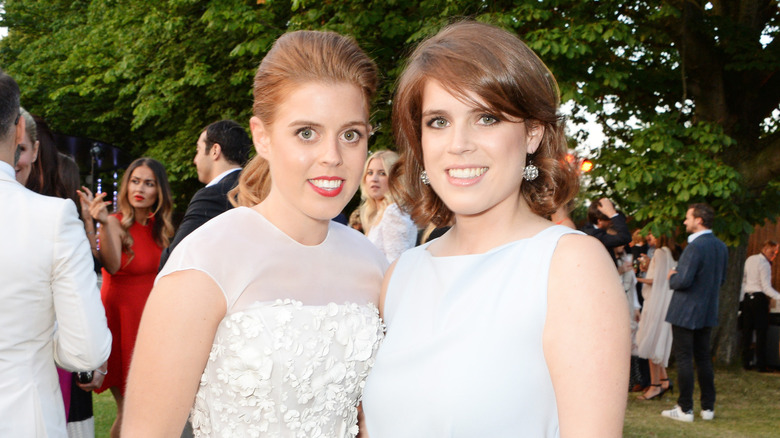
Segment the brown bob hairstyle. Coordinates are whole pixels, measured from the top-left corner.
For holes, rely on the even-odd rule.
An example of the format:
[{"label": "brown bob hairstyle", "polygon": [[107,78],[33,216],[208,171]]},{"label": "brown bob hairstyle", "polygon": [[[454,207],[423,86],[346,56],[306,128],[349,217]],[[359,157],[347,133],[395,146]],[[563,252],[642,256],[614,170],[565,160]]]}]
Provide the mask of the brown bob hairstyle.
[{"label": "brown bob hairstyle", "polygon": [[[517,36],[494,26],[473,21],[463,21],[447,26],[415,49],[399,79],[393,109],[393,129],[401,157],[393,169],[390,180],[394,197],[418,224],[433,223],[440,226],[449,223],[454,215],[431,188],[420,181],[420,174],[424,170],[421,140],[422,97],[425,85],[430,80],[435,80],[460,100],[483,110],[521,120],[532,127],[540,123],[545,129],[538,150],[527,158],[539,168],[539,177],[532,181],[523,181],[519,189],[533,213],[546,217],[575,196],[578,190],[577,174],[565,160],[567,150],[562,117],[558,115],[559,91],[555,79],[543,62]],[[472,93],[480,98],[480,103],[469,97]]]},{"label": "brown bob hairstyle", "polygon": [[[253,114],[266,125],[272,125],[278,107],[294,87],[313,82],[332,84],[340,84],[345,83],[355,85],[362,91],[367,112],[369,109],[378,84],[378,76],[375,64],[360,48],[354,39],[333,32],[313,31],[295,31],[284,34],[276,41],[259,66],[254,79],[254,97]],[[258,155],[249,161],[239,179],[239,185],[229,193],[233,205],[250,206],[257,205],[268,195],[271,185],[270,169],[267,161]]]}]

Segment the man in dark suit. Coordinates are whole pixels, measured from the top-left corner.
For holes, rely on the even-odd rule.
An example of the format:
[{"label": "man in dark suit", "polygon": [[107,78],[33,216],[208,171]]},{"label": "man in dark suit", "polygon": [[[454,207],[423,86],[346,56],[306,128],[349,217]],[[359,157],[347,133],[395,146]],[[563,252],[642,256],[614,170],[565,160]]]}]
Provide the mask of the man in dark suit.
[{"label": "man in dark suit", "polygon": [[163,267],[173,249],[190,233],[214,217],[233,207],[228,198],[228,192],[237,185],[241,168],[247,161],[252,142],[243,127],[233,120],[223,120],[211,124],[204,129],[197,141],[197,151],[193,161],[196,167],[199,181],[207,185],[195,194],[189,204],[184,217],[169,247],[163,251],[158,269]]},{"label": "man in dark suit", "polygon": [[[580,230],[585,233],[598,239],[606,248],[615,263],[616,259],[612,248],[625,245],[631,242],[631,235],[626,223],[626,218],[622,214],[618,213],[613,204],[608,198],[601,198],[600,200],[591,203],[588,209],[588,223]],[[615,234],[608,233],[609,228],[613,230]]]},{"label": "man in dark suit", "polygon": [[710,336],[712,327],[717,325],[719,290],[725,280],[728,260],[728,251],[726,245],[712,234],[711,229],[714,217],[714,211],[708,204],[693,204],[688,207],[685,221],[686,231],[691,233],[688,239],[689,244],[682,253],[676,269],[671,270],[669,274],[669,286],[674,290],[665,320],[672,325],[674,343],[673,347],[678,370],[679,397],[677,407],[661,412],[664,417],[686,422],[693,422],[694,359],[698,370],[701,393],[701,419],[712,420],[714,416],[715,390],[710,348]]}]

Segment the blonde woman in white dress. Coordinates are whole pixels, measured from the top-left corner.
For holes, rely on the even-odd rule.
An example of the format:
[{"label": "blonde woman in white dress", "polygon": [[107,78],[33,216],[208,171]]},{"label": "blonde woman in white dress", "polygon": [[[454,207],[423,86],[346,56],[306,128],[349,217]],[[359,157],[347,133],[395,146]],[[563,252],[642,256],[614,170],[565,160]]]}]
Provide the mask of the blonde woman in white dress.
[{"label": "blonde woman in white dress", "polygon": [[677,265],[670,247],[670,239],[664,235],[658,237],[648,234],[647,239],[648,244],[656,248],[650,261],[646,276],[637,280],[645,285],[642,290],[644,301],[637,333],[637,355],[648,360],[651,378],[651,386],[641,395],[636,398],[640,400],[658,399],[673,388],[666,371],[672,347],[672,325],[665,320],[673,292],[669,285],[668,273]]},{"label": "blonde woman in white dress", "polygon": [[344,208],[359,186],[370,131],[369,106],[378,81],[375,65],[351,38],[328,32],[300,31],[281,35],[259,66],[254,83],[255,106],[250,125],[257,156],[246,166],[239,181],[237,207],[212,220],[188,236],[175,248],[159,276],[144,313],[129,376],[122,437],[179,437],[189,413],[195,436],[276,437],[354,437],[358,431],[358,405],[364,383],[383,333],[376,306],[387,261],[359,232],[330,220]]},{"label": "blonde woman in white dress", "polygon": [[402,252],[414,246],[417,238],[417,228],[409,215],[401,210],[395,202],[389,190],[389,173],[394,163],[398,160],[398,156],[395,152],[388,150],[380,150],[371,154],[366,161],[361,184],[361,195],[363,202],[359,209],[362,228],[368,239],[382,251],[390,263],[398,258]]}]

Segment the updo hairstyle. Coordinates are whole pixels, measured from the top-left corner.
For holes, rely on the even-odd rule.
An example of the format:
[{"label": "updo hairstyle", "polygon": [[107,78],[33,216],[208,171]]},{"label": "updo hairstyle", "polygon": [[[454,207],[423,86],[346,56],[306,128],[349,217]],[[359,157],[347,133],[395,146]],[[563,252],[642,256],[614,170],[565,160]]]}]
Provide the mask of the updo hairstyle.
[{"label": "updo hairstyle", "polygon": [[[364,53],[353,39],[333,32],[313,31],[297,31],[283,34],[276,42],[261,62],[254,79],[254,97],[253,114],[267,126],[273,123],[278,107],[294,88],[313,82],[329,84],[351,84],[357,86],[362,91],[367,112],[369,110],[378,82],[377,70],[373,61]],[[231,192],[231,201],[234,205],[247,206],[257,205],[268,195],[271,185],[270,169],[267,161],[258,155],[249,161],[240,177],[238,187]]]}]

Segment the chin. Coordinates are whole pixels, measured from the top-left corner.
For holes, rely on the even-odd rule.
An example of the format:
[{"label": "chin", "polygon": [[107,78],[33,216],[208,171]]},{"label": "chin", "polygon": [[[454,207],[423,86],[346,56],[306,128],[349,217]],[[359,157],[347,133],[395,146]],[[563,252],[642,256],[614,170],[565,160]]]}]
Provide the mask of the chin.
[{"label": "chin", "polygon": [[136,202],[131,202],[130,204],[133,208],[138,209],[151,209],[153,205],[154,204],[148,204],[150,205],[144,204],[140,204]]},{"label": "chin", "polygon": [[338,216],[346,205],[346,202],[335,202],[331,203],[326,203],[325,205],[311,206],[314,207],[303,211],[305,215],[313,219],[324,221],[328,221]]},{"label": "chin", "polygon": [[341,212],[340,210],[334,213],[320,212],[313,213],[308,215],[310,217],[315,220],[322,221],[329,221],[333,219],[338,216]]},{"label": "chin", "polygon": [[455,214],[467,216],[478,214],[486,210],[490,209],[491,205],[486,204],[483,199],[467,199],[455,197],[451,197],[448,199],[441,198],[446,207]]}]

